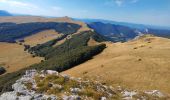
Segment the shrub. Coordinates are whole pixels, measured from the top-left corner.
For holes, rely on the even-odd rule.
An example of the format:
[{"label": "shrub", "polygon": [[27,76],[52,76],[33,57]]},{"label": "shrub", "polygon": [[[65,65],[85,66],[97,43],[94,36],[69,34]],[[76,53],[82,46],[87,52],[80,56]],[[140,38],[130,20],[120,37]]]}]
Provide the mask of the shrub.
[{"label": "shrub", "polygon": [[0,67],[0,75],[4,74],[6,71],[4,67]]}]

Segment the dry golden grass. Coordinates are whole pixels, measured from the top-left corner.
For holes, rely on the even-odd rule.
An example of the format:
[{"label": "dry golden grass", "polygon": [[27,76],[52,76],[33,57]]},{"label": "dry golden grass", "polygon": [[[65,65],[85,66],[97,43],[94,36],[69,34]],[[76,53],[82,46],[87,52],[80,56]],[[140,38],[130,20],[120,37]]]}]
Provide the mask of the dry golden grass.
[{"label": "dry golden grass", "polygon": [[3,65],[7,71],[7,73],[14,72],[18,70],[29,66],[30,65],[37,63],[39,63],[43,58],[38,57],[34,57],[33,59],[32,55],[31,55],[25,51],[24,52],[24,47],[21,45],[16,44],[12,43],[0,43],[0,65]]},{"label": "dry golden grass", "polygon": [[11,16],[9,17],[2,17],[0,18],[0,22],[7,22],[22,23],[37,22],[65,22],[78,24],[82,26],[78,31],[77,33],[84,31],[90,30],[92,29],[88,28],[88,26],[84,23],[80,21],[77,21],[73,20],[70,18],[66,16],[66,17],[51,18],[47,18],[38,16]]},{"label": "dry golden grass", "polygon": [[[9,17],[1,17],[0,20],[1,24],[3,22],[12,22],[20,24],[21,23],[39,22],[65,22],[77,24],[81,26],[81,28],[75,33],[72,35],[77,34],[84,31],[93,30],[91,29],[87,26],[88,25],[80,21],[78,21],[72,20],[72,19],[66,16],[64,17],[52,18],[48,18],[37,16],[11,16]],[[59,36],[59,34],[56,35],[54,31],[52,30],[48,31],[50,30],[46,31],[45,31],[38,33],[40,34],[36,34],[27,38],[26,39],[26,43],[24,44],[30,44],[28,45],[35,46],[36,44],[40,44],[48,41],[49,40],[53,39]],[[65,42],[66,38],[65,38],[61,40],[56,43],[55,46],[59,45]],[[47,36],[48,34],[48,38],[42,38]]]},{"label": "dry golden grass", "polygon": [[101,81],[105,83],[110,84],[114,86],[119,86],[117,85],[128,87],[133,89],[142,90],[153,90],[157,89],[161,91],[166,93],[170,93],[170,40],[168,39],[158,37],[148,36],[146,37],[140,38],[139,40],[135,40],[124,43],[105,43],[107,44],[107,48],[100,54],[96,56],[92,59],[84,63],[64,72],[63,73],[71,75],[77,77],[87,77],[96,80]]},{"label": "dry golden grass", "polygon": [[[7,73],[16,71],[20,69],[24,68],[35,63],[41,62],[40,61],[44,58],[34,58],[28,53],[24,51],[24,47],[20,45],[16,44],[2,43],[0,43],[0,65],[3,65],[7,69]],[[81,26],[81,28],[75,33],[73,34],[76,34],[83,31],[91,30],[92,29],[88,28],[86,24],[82,22],[78,21],[75,21],[68,17],[52,18],[48,18],[36,16],[14,16],[10,17],[1,17],[0,20],[1,24],[3,22],[13,22],[18,24],[22,23],[39,22],[65,22],[77,24]],[[58,33],[53,30],[46,30],[25,38],[24,40],[25,40],[24,44],[31,45],[31,46],[35,46],[35,45],[44,43],[48,41],[56,38],[62,35],[61,33]],[[67,39],[63,39],[63,40],[56,42],[58,43],[54,46],[59,45],[65,41]]]},{"label": "dry golden grass", "polygon": [[35,45],[44,43],[59,37],[63,35],[64,34],[60,34],[58,33],[54,30],[45,30],[47,31],[43,31],[30,36],[25,38],[24,40],[25,40],[24,44],[31,45],[31,46],[35,46]]},{"label": "dry golden grass", "polygon": [[88,40],[88,46],[92,46],[100,44],[93,39],[93,38],[90,38],[89,42]]}]

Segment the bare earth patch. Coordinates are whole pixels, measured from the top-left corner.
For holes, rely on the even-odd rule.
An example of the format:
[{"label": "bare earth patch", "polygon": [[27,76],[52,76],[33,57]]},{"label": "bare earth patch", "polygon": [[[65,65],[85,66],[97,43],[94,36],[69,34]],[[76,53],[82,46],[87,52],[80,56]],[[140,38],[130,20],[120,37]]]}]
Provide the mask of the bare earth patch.
[{"label": "bare earth patch", "polygon": [[20,45],[13,43],[0,43],[0,65],[4,66],[4,67],[7,71],[7,73],[14,72],[21,69],[29,66],[33,64],[38,63],[42,60],[43,60],[43,58],[37,57],[32,57],[32,55],[28,53],[25,50],[24,52],[24,47],[21,45]]},{"label": "bare earth patch", "polygon": [[118,85],[127,87],[139,90],[154,90],[156,89],[166,93],[170,93],[170,76],[170,40],[168,39],[158,37],[148,36],[149,37],[144,37],[137,40],[130,41],[126,43],[105,43],[107,44],[107,48],[100,54],[96,56],[92,59],[78,66],[64,72],[62,73],[68,74],[75,77],[81,77],[94,79],[100,81],[104,83],[110,84],[114,86]]}]

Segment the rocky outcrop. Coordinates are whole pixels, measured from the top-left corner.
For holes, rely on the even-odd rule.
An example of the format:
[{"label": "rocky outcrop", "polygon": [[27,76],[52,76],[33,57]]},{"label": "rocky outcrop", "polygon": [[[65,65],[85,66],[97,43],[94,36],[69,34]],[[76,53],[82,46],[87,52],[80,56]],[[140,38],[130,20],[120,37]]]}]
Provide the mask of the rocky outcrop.
[{"label": "rocky outcrop", "polygon": [[132,91],[125,89],[124,89],[119,86],[114,88],[111,86],[104,85],[98,82],[92,82],[88,80],[82,80],[81,78],[77,78],[71,77],[67,75],[62,75],[55,71],[49,70],[39,72],[35,70],[27,70],[24,76],[23,76],[12,85],[13,91],[4,93],[0,96],[0,100],[98,100],[96,99],[103,100],[123,99],[126,100],[136,99],[145,100],[152,98],[150,99],[166,98],[166,95],[157,90],[150,91],[146,91],[142,92],[142,94],[138,91],[132,90]]}]

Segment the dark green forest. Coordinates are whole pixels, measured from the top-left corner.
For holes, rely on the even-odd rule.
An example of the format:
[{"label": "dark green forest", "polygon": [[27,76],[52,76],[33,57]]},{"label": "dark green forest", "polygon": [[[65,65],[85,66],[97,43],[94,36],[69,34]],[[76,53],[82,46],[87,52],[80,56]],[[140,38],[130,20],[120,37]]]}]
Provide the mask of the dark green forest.
[{"label": "dark green forest", "polygon": [[16,39],[20,39],[30,35],[35,34],[42,31],[50,29],[54,29],[56,31],[60,33],[67,34],[71,34],[77,32],[77,31],[81,26],[76,24],[70,23],[64,23],[48,22],[36,22],[34,23],[25,23],[21,24],[9,23],[0,23],[0,42],[16,42]]}]

